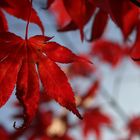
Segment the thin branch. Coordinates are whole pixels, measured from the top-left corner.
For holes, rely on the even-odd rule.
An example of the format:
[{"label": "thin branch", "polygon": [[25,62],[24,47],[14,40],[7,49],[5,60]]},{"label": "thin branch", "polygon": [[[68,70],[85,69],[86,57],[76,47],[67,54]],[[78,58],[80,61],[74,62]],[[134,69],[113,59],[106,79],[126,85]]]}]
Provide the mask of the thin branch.
[{"label": "thin branch", "polygon": [[115,108],[115,111],[119,114],[123,121],[127,121],[129,117],[128,116],[122,108],[117,102],[107,91],[104,87],[102,87],[102,91],[103,91],[101,95],[105,98],[103,99],[110,100],[110,102],[108,102],[111,106],[114,110]]}]

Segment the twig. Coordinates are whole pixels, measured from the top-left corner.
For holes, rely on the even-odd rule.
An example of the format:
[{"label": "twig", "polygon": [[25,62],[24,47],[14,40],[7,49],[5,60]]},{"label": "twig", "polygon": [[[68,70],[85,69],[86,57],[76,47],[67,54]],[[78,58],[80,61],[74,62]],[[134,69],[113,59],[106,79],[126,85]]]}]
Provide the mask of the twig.
[{"label": "twig", "polygon": [[110,102],[108,102],[111,106],[114,110],[115,109],[118,114],[119,114],[123,121],[127,121],[129,117],[128,116],[122,108],[112,96],[110,96],[106,89],[103,87],[102,86],[102,91],[103,91],[101,95],[105,98],[103,99],[109,100],[110,98]]}]

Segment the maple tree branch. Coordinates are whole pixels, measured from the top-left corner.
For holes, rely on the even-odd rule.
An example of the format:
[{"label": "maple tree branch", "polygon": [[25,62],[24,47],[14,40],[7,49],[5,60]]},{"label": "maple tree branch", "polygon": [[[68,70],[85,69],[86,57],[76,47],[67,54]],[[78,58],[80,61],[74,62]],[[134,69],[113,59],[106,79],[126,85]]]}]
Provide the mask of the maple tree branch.
[{"label": "maple tree branch", "polygon": [[120,75],[115,79],[113,89],[114,98],[117,98],[119,95],[120,88],[122,83],[123,78],[122,75]]},{"label": "maple tree branch", "polygon": [[101,95],[105,98],[104,99],[108,100],[109,98],[110,102],[108,102],[113,109],[115,109],[115,111],[119,114],[123,121],[127,121],[129,117],[128,116],[122,108],[116,101],[113,97],[108,94],[107,90],[103,87],[102,88],[103,91]]},{"label": "maple tree branch", "polygon": [[117,98],[119,95],[121,85],[123,80],[123,76],[127,67],[125,61],[124,64],[123,62],[120,70],[122,71],[119,71],[119,74],[114,81],[113,92],[114,98]]},{"label": "maple tree branch", "polygon": [[29,9],[30,7],[29,11],[30,9],[28,18],[27,22],[25,35],[25,40],[29,39],[28,38],[28,32],[30,20],[32,12],[32,6],[33,0],[31,0],[31,3]]},{"label": "maple tree branch", "polygon": [[137,6],[140,7],[140,2],[139,2],[136,0],[129,0]]}]

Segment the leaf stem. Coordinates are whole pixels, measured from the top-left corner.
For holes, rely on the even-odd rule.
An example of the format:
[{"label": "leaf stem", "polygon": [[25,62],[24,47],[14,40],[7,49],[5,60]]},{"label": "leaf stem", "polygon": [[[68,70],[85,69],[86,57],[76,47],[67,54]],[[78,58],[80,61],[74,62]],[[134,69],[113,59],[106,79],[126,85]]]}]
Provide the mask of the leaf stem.
[{"label": "leaf stem", "polygon": [[32,12],[32,6],[33,0],[31,0],[30,6],[29,9],[29,13],[26,26],[25,39],[26,41],[28,38],[28,32],[30,20]]}]

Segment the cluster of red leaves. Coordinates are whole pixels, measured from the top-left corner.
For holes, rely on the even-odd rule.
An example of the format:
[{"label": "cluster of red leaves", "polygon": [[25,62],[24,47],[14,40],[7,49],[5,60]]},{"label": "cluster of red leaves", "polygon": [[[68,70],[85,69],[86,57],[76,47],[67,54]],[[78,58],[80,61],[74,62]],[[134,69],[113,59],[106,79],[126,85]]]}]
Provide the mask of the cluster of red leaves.
[{"label": "cluster of red leaves", "polygon": [[[28,20],[28,16],[26,16],[30,14],[30,8],[29,10],[28,6],[29,8],[31,4],[29,0],[21,0],[23,1],[16,0],[10,1],[12,0],[1,0],[0,3],[0,16],[1,14],[0,19],[1,24],[0,27],[0,31],[7,31],[8,29],[8,24],[3,12],[3,10],[9,14],[10,14],[16,17],[26,21]],[[37,24],[40,28],[43,34],[44,34],[44,28],[40,19],[38,16],[36,11],[32,8],[31,11],[32,9],[31,19],[30,17],[30,22]],[[27,7],[26,9],[26,12],[22,12],[25,11],[25,7]]]},{"label": "cluster of red leaves", "polygon": [[[54,4],[55,4],[55,8],[56,9],[52,8],[52,10],[55,14],[56,12],[58,22],[59,22],[60,27],[59,28],[60,31],[66,31],[79,29],[80,30],[81,38],[83,41],[84,37],[83,29],[86,24],[90,19],[92,15],[95,10],[95,7],[90,0],[77,0],[75,4],[75,1],[73,0],[52,0],[54,1],[48,0],[49,6],[49,7]],[[60,21],[63,16],[64,21],[63,24],[60,25]],[[67,17],[69,17],[69,19],[67,22]]]},{"label": "cluster of red leaves", "polygon": [[[16,131],[15,133],[11,133],[10,136],[11,139],[17,139],[22,136],[26,137],[26,139],[33,140],[39,139],[42,140],[74,140],[74,138],[71,138],[69,135],[68,130],[75,127],[77,124],[78,123],[71,124],[71,123],[68,118],[69,116],[66,112],[61,115],[57,116],[51,111],[47,111],[41,110],[41,108],[38,109],[37,114],[31,126],[23,130],[25,131]],[[105,125],[109,127],[113,126],[112,125],[112,122],[109,116],[108,116],[101,111],[100,107],[98,107],[94,108],[86,109],[86,111],[84,114],[84,119],[80,121],[78,119],[79,124],[83,125],[82,130],[85,137],[86,137],[88,133],[92,131],[95,132],[97,138],[98,140],[101,136],[101,134],[102,130],[101,127]],[[86,107],[87,102],[85,101],[88,100],[90,98],[95,98],[96,95],[99,88],[99,81],[95,81],[91,86],[87,92],[82,96],[81,97],[81,101],[79,105],[79,107],[83,107],[82,108]],[[21,118],[23,117],[22,114],[18,114],[13,118]],[[44,98],[43,96],[40,97]],[[20,105],[16,106],[19,107],[19,106]],[[54,127],[55,125],[55,129]],[[30,131],[30,135],[29,133]]]},{"label": "cluster of red leaves", "polygon": [[[64,116],[57,117],[57,122],[58,121],[60,122],[62,126],[65,125],[66,127],[64,132],[62,136],[60,133],[62,131],[63,131],[63,126],[62,129],[60,126],[60,132],[58,131],[59,133],[55,132],[55,130],[54,129],[54,134],[52,133],[51,137],[48,132],[51,125],[52,126],[54,120],[56,120],[56,119],[53,115],[52,112],[48,112],[44,113],[38,114],[38,117],[41,117],[39,118],[37,118],[34,124],[31,128],[29,128],[32,135],[30,139],[30,140],[34,140],[37,138],[41,139],[42,140],[75,140],[72,138],[68,135],[68,129],[72,127],[74,127],[69,124],[67,116],[64,115]],[[82,121],[83,127],[83,133],[85,136],[90,132],[92,131],[96,133],[97,139],[100,139],[101,135],[101,127],[105,125],[109,127],[111,127],[112,123],[110,118],[108,116],[101,112],[99,108],[95,108],[95,109],[88,110],[84,115],[84,120]],[[57,128],[57,123],[55,123],[55,124]],[[93,119],[94,118],[96,119]],[[89,121],[90,120],[92,121]]]},{"label": "cluster of red leaves", "polygon": [[[133,4],[128,0],[52,0],[48,0],[46,8],[51,10],[55,15],[57,19],[58,29],[59,31],[64,32],[78,29],[80,32],[81,40],[85,39],[84,30],[85,26],[92,20],[91,35],[89,41],[93,41],[91,51],[88,56],[77,56],[72,51],[57,43],[49,40],[53,38],[44,35],[44,27],[40,19],[37,14],[36,10],[32,7],[32,3],[28,0],[1,0],[0,3],[0,80],[0,107],[6,103],[10,97],[15,86],[16,88],[16,95],[19,101],[24,108],[24,112],[22,115],[24,122],[21,127],[25,131],[12,133],[7,132],[1,125],[0,130],[0,136],[3,140],[16,139],[23,135],[24,132],[28,131],[32,134],[26,139],[33,140],[39,139],[42,140],[73,140],[67,132],[71,126],[68,121],[68,115],[64,116],[58,117],[66,126],[65,131],[63,135],[48,135],[47,130],[53,123],[54,116],[52,111],[44,112],[42,113],[38,108],[40,102],[47,102],[53,99],[61,105],[74,113],[82,120],[82,117],[76,107],[76,103],[73,91],[65,74],[56,63],[73,63],[69,68],[68,72],[73,77],[79,76],[90,77],[93,72],[97,69],[88,62],[89,57],[96,56],[103,62],[106,62],[114,67],[126,56],[130,55],[130,50],[131,52],[131,57],[135,60],[140,60],[140,49],[139,45],[140,41],[140,21],[139,17],[140,15],[139,8]],[[84,119],[81,124],[83,124],[83,133],[86,137],[90,131],[94,131],[98,140],[101,138],[101,128],[104,124],[111,128],[112,122],[109,116],[104,114],[99,107],[97,108],[91,108],[85,111],[84,115]],[[8,23],[4,12],[28,22],[36,24],[40,27],[43,35],[37,35],[25,40],[13,33],[8,32]],[[110,18],[120,29],[124,38],[124,43],[128,39],[132,32],[136,28],[137,35],[136,36],[136,40],[132,48],[132,50],[126,47],[128,45],[120,45],[113,42],[100,39],[103,34],[108,22]],[[86,109],[87,99],[91,99],[95,97],[99,88],[99,82],[97,79],[80,99],[80,102],[77,106]],[[138,116],[129,122],[128,127],[130,131],[129,139],[132,139],[133,136],[140,133],[139,121],[140,121]],[[31,127],[29,127],[37,112],[37,115]],[[26,12],[22,12],[26,9]],[[30,20],[28,17],[30,14]]]},{"label": "cluster of red leaves", "polygon": [[[30,131],[31,133],[31,134],[28,139],[30,140],[34,140],[38,139],[43,140],[74,140],[68,135],[67,131],[69,127],[68,125],[69,125],[67,121],[67,116],[63,115],[65,116],[56,116],[58,117],[54,116],[54,115],[52,111],[49,111],[45,112],[38,112],[37,115],[36,119],[35,119],[32,127],[28,128],[29,129],[25,131]],[[58,132],[54,130],[53,132],[51,128],[52,126],[53,128],[54,124],[57,130],[57,127],[60,127],[58,131]],[[60,124],[62,126],[56,126]],[[62,130],[62,135],[61,133]],[[63,127],[64,125],[64,129]]]},{"label": "cluster of red leaves", "polygon": [[128,55],[126,51],[126,48],[122,48],[124,47],[122,46],[117,43],[109,41],[103,40],[99,39],[101,40],[98,40],[92,44],[92,48],[91,53],[92,55],[98,57],[101,61],[102,62],[106,62],[114,67],[115,66],[119,64],[119,62],[121,62],[123,58],[127,56]]},{"label": "cluster of red leaves", "polygon": [[[107,25],[108,19],[108,14],[114,22],[121,30],[123,34],[125,41],[137,25],[139,21],[139,8],[133,4],[128,0],[83,0],[79,0],[75,2],[74,0],[48,0],[48,2],[47,7],[48,7],[52,6],[51,10],[54,12],[57,17],[57,20],[59,24],[60,25],[59,30],[60,31],[66,31],[78,29],[80,30],[82,40],[84,36],[83,30],[85,26],[90,20],[93,15],[96,16],[94,17],[92,26],[91,33],[90,41],[97,39],[101,37]],[[63,16],[63,23],[60,23],[59,20],[60,22]],[[97,8],[99,8],[98,10],[97,12]]]},{"label": "cluster of red leaves", "polygon": [[[0,102],[0,106],[2,106],[6,103],[10,96],[16,84],[16,95],[18,99],[24,108],[24,123],[22,127],[29,125],[35,115],[38,105],[40,99],[39,96],[40,89],[39,84],[39,79],[40,79],[44,90],[50,98],[54,99],[63,106],[70,110],[80,118],[82,118],[78,111],[77,111],[73,92],[64,73],[61,70],[54,62],[65,63],[70,63],[76,61],[80,63],[86,64],[86,62],[82,62],[82,59],[74,54],[68,49],[54,42],[48,42],[51,38],[44,36],[34,36],[27,40],[24,40],[20,37],[12,33],[8,32],[0,32],[0,44],[1,48],[0,53],[0,57],[1,61],[0,66],[1,89]],[[81,32],[81,36],[83,36],[83,28],[87,21],[88,21],[93,10],[89,11],[89,6],[90,6],[89,2],[78,0],[75,5],[74,1],[63,1],[66,8],[72,20],[72,24],[74,24],[79,28]],[[30,8],[27,8],[26,13],[23,13],[25,7],[30,7],[31,3],[27,0],[23,0],[20,2],[17,0],[12,1],[8,0],[3,0],[0,2],[1,12],[1,22],[2,23],[1,31],[8,31],[7,22],[2,10],[3,10],[12,15],[18,18],[20,18],[26,21],[28,20],[28,15],[30,15]],[[38,25],[41,29],[44,34],[44,28],[35,10],[31,7],[31,14],[30,21]],[[73,11],[77,10],[76,15]],[[85,18],[81,17],[85,14]],[[63,89],[67,92],[65,94]],[[82,9],[79,11],[78,9]],[[13,73],[11,76],[11,72]]]},{"label": "cluster of red leaves", "polygon": [[[113,66],[116,66],[123,56],[130,55],[130,51],[131,51],[128,47],[126,49],[126,45],[121,45],[108,41],[100,40],[101,36],[102,36],[107,25],[108,19],[112,18],[112,20],[120,29],[124,38],[124,41],[127,41],[132,32],[136,29],[137,35],[134,45],[132,47],[131,57],[135,60],[139,60],[140,56],[139,41],[139,16],[140,14],[139,9],[135,4],[128,0],[99,0],[101,1],[95,0],[78,0],[75,4],[75,1],[57,0],[59,1],[53,0],[48,0],[47,7],[48,8],[54,13],[57,19],[58,26],[58,31],[62,31],[64,32],[79,29],[81,34],[81,38],[84,39],[84,34],[83,30],[86,25],[90,20],[91,19],[93,19],[92,25],[91,34],[89,41],[95,41],[92,45],[97,47],[93,47],[93,51],[95,51],[91,54],[94,56],[95,54],[100,57],[103,61],[107,62]],[[63,17],[63,21],[61,20]],[[94,18],[91,17],[94,16]]]},{"label": "cluster of red leaves", "polygon": [[[73,138],[68,135],[67,131],[70,126],[69,125],[67,120],[67,116],[54,116],[54,115],[52,111],[44,111],[42,112],[38,111],[35,120],[34,118],[33,124],[29,127],[25,129],[22,131],[8,132],[2,125],[0,128],[0,135],[2,140],[14,140],[18,139],[22,136],[24,139],[33,140],[39,139],[40,140],[74,140]],[[65,126],[64,128],[60,126],[59,130],[54,131],[50,128],[55,125],[56,125],[57,128],[57,124],[55,123],[57,123],[63,126],[63,125]],[[14,116],[16,118],[21,118],[21,114]],[[60,132],[63,131],[63,132],[61,135]],[[63,129],[65,130],[60,130]]]}]

